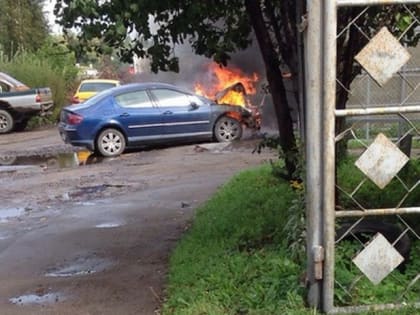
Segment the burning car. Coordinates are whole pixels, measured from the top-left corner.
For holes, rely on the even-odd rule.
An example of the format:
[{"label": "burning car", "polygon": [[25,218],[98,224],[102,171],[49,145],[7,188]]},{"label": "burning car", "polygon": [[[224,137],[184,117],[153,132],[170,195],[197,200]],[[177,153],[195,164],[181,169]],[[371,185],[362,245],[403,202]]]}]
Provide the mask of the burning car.
[{"label": "burning car", "polygon": [[214,63],[210,63],[207,65],[208,79],[205,75],[203,81],[195,83],[195,92],[198,94],[213,100],[220,105],[224,105],[239,106],[249,113],[248,117],[243,122],[245,126],[254,130],[259,130],[261,126],[261,113],[258,106],[253,105],[249,96],[256,93],[256,89],[255,86],[259,79],[258,75],[254,73],[251,75],[245,75],[240,69],[232,67],[228,68],[223,68]]},{"label": "burning car", "polygon": [[64,141],[73,145],[85,147],[102,155],[110,157],[119,155],[128,147],[133,147],[160,143],[169,144],[182,141],[192,142],[215,139],[220,142],[241,139],[243,125],[249,125],[252,118],[252,112],[244,107],[232,105],[217,104],[213,101],[172,85],[160,83],[138,83],[119,86],[99,93],[80,105],[70,106],[63,109],[60,116],[59,131]]},{"label": "burning car", "polygon": [[247,127],[258,131],[261,127],[261,114],[258,106],[251,105],[252,104],[247,96],[246,90],[244,86],[241,82],[237,82],[216,94],[216,103],[222,105],[229,105],[240,106],[249,112],[249,114],[244,121],[244,123]]}]

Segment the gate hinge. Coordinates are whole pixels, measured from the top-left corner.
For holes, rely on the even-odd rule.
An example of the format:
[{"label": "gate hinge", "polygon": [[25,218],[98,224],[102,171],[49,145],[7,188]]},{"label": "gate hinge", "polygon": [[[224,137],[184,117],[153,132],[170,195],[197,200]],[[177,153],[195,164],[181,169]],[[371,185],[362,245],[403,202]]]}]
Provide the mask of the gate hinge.
[{"label": "gate hinge", "polygon": [[324,248],[321,246],[314,246],[312,250],[313,255],[314,267],[314,276],[316,280],[322,280],[323,278],[323,272],[324,252]]}]

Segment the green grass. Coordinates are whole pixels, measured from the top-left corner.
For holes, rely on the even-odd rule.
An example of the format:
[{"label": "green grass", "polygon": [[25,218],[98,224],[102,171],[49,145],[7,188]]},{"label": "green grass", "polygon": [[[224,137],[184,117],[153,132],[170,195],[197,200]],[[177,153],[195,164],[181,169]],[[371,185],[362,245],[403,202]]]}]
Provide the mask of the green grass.
[{"label": "green grass", "polygon": [[286,245],[285,227],[288,223],[286,214],[296,196],[287,182],[281,182],[270,174],[270,168],[267,166],[262,169],[247,171],[234,178],[198,211],[193,225],[179,245],[172,257],[167,291],[168,297],[164,307],[163,314],[293,314],[311,314],[303,306],[304,289],[298,280],[304,271],[304,266],[293,261]]},{"label": "green grass", "polygon": [[[165,303],[162,310],[162,315],[261,315],[284,314],[297,315],[318,314],[316,310],[305,308],[305,301],[307,292],[302,282],[305,270],[303,209],[304,205],[303,193],[297,185],[274,178],[270,165],[259,168],[243,172],[235,177],[218,191],[208,202],[197,211],[192,227],[188,230],[171,257]],[[420,268],[420,244],[417,242],[412,245],[415,249],[411,261],[404,274],[397,271],[381,285],[376,287],[363,279],[353,286],[350,298],[343,290],[336,289],[335,301],[336,305],[353,305],[395,301],[396,291],[403,291],[401,284],[414,278]],[[359,248],[353,243],[346,241],[337,246],[337,266],[336,275],[344,285],[351,283],[361,273],[351,263],[351,258]],[[339,177],[342,185],[348,187],[356,183],[360,174],[355,174],[353,163],[348,162],[340,165]],[[379,202],[375,201],[380,193],[367,184],[364,194],[366,202],[386,203],[392,201],[390,196]],[[418,163],[411,162],[406,171],[407,181],[418,180],[420,167]],[[395,314],[404,315],[413,314],[413,310],[408,308],[398,311],[370,312],[365,314]],[[406,301],[417,301],[420,290],[416,284],[406,296]],[[392,193],[398,195],[401,187],[393,187]],[[418,202],[418,193],[413,200]],[[299,188],[293,191],[292,186]]]},{"label": "green grass", "polygon": [[[362,185],[352,197],[360,204],[366,208],[390,208],[395,207],[402,201],[401,207],[412,207],[419,204],[420,196],[420,186],[418,186],[406,196],[408,191],[404,188],[403,183],[411,189],[420,178],[420,160],[410,160],[398,174],[404,183],[395,178],[383,189],[378,188],[374,183],[369,180]],[[337,183],[347,194],[351,194],[358,186],[365,177],[361,171],[354,164],[356,160],[354,157],[349,157],[339,163],[338,170]],[[358,208],[354,201],[344,193],[339,194],[340,205],[347,209],[352,208]]]}]

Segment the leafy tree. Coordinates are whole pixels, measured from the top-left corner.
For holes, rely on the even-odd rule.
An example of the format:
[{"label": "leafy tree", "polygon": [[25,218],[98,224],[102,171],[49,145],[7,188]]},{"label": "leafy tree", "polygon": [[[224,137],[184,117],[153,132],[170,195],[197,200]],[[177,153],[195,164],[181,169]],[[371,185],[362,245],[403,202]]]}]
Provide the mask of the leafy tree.
[{"label": "leafy tree", "polygon": [[70,87],[74,80],[76,79],[78,72],[76,65],[75,53],[73,51],[69,50],[66,39],[61,36],[54,36],[50,35],[45,41],[43,45],[33,54],[37,59],[42,60],[48,62],[51,68],[62,75],[67,85]]},{"label": "leafy tree", "polygon": [[[134,55],[151,60],[152,71],[178,71],[178,58],[175,54],[173,47],[178,44],[189,43],[196,53],[213,59],[222,65],[227,65],[232,53],[245,49],[255,40],[257,40],[265,67],[266,75],[273,101],[279,128],[279,143],[286,157],[287,178],[294,177],[297,151],[291,115],[281,69],[286,68],[291,73],[296,99],[301,102],[302,86],[298,80],[302,78],[301,45],[301,34],[298,29],[305,11],[305,0],[217,0],[195,1],[190,0],[170,1],[131,1],[59,0],[54,8],[60,22],[65,28],[79,28],[82,42],[96,37],[102,39],[109,46],[118,48],[120,56],[127,61]],[[394,22],[402,33],[409,24],[410,16],[403,6],[397,8],[393,7],[373,7],[366,11],[361,8],[350,8],[339,11],[341,29],[358,16],[360,20],[358,26],[368,34],[372,34],[376,26]],[[356,27],[350,27],[347,34],[338,44],[338,76],[344,87],[338,91],[337,98],[338,107],[344,107],[348,97],[348,87],[361,68],[354,67],[354,56],[367,41]]]},{"label": "leafy tree", "polygon": [[0,19],[0,49],[10,60],[18,51],[34,51],[43,45],[44,42],[48,35],[48,25],[43,13],[43,1],[37,0],[0,0],[0,6],[1,10]]}]

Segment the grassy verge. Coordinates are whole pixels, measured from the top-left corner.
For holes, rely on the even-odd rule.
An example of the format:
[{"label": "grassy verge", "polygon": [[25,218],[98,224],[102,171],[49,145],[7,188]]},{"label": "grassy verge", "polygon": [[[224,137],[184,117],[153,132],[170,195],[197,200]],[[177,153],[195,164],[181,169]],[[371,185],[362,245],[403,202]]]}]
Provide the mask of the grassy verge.
[{"label": "grassy verge", "polygon": [[[305,268],[304,244],[303,193],[298,185],[280,180],[274,177],[270,165],[241,173],[220,189],[218,193],[197,211],[194,223],[177,247],[171,258],[167,289],[167,298],[162,311],[163,315],[258,315],[287,314],[294,315],[317,314],[317,312],[305,307],[306,290],[303,283]],[[417,240],[412,245],[413,251],[411,263],[403,274],[395,270],[392,276],[379,286],[373,286],[370,282],[363,280],[354,285],[353,280],[363,276],[351,263],[351,259],[360,248],[360,244],[344,242],[337,246],[336,276],[344,285],[348,279],[352,288],[351,295],[337,288],[335,300],[339,305],[351,305],[389,302],[395,300],[396,292],[408,288],[401,283],[409,283],[419,271],[420,259],[417,255],[420,244]],[[359,198],[365,199],[367,203],[373,202],[378,207],[395,201],[391,196],[399,198],[404,188],[391,185],[390,191],[385,194],[368,184],[361,189]],[[345,187],[351,186],[360,179],[354,168],[353,162],[349,160],[340,165],[338,178],[341,185]],[[418,162],[411,162],[402,172],[408,182],[418,180],[420,171]],[[411,302],[418,300],[420,289],[416,283],[404,296],[404,300]],[[393,314],[406,315],[418,312],[412,309],[404,309],[399,311],[371,312],[365,314]],[[419,193],[416,189],[413,199],[407,198],[405,201],[418,203]],[[379,200],[380,195],[385,195],[386,199]]]},{"label": "grassy verge", "polygon": [[286,243],[287,236],[285,227],[289,224],[286,213],[293,208],[293,202],[296,198],[296,194],[287,182],[282,182],[272,176],[270,166],[260,169],[247,171],[235,177],[198,211],[193,226],[181,242],[172,257],[167,292],[169,297],[164,307],[163,314],[287,314],[312,314],[304,308],[303,296],[304,289],[299,280],[305,269],[303,265],[293,260]]}]

